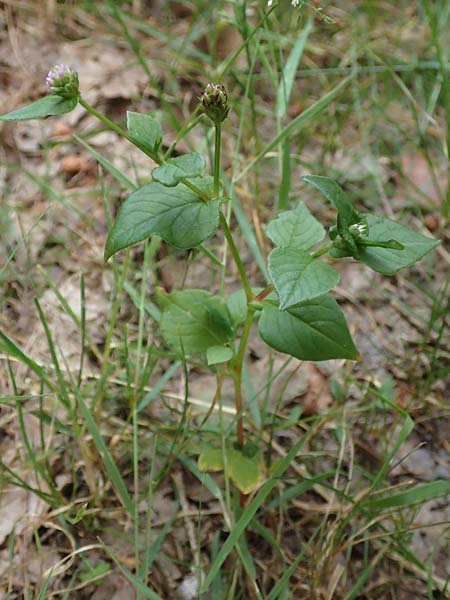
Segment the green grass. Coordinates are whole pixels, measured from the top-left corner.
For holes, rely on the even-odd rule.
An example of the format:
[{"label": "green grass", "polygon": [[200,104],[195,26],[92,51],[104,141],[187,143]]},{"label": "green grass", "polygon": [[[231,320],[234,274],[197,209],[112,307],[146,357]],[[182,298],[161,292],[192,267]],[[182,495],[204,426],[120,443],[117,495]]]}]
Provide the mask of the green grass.
[{"label": "green grass", "polygon": [[[326,206],[299,182],[301,173],[332,174],[344,184],[359,208],[374,208],[421,228],[433,221],[433,235],[444,238],[443,248],[402,277],[381,282],[376,276],[361,291],[339,290],[366,361],[330,366],[333,401],[321,414],[303,414],[301,398],[288,387],[293,380],[301,387],[302,368],[260,349],[252,339],[243,372],[245,423],[265,472],[259,487],[242,501],[228,475],[200,472],[196,458],[209,444],[223,451],[234,442],[235,415],[223,372],[168,351],[156,331],[160,313],[157,288],[203,287],[224,293],[236,289],[238,277],[220,234],[189,255],[153,239],[102,264],[103,247],[109,225],[124,195],[148,178],[153,164],[140,162],[128,145],[96,145],[99,124],[89,121],[55,144],[43,128],[36,159],[1,163],[8,175],[0,220],[2,235],[0,346],[0,426],[5,438],[0,466],[0,493],[26,493],[44,504],[30,537],[16,524],[0,548],[0,564],[9,563],[0,579],[3,598],[90,598],[113,571],[129,583],[139,598],[171,598],[189,576],[196,584],[195,599],[297,599],[448,598],[450,590],[444,564],[449,522],[423,520],[420,509],[435,506],[450,493],[448,481],[432,472],[426,481],[397,467],[422,443],[445,462],[449,452],[441,432],[449,423],[444,389],[448,382],[448,245],[450,108],[448,74],[450,1],[382,4],[323,2],[323,16],[308,4],[296,10],[286,1],[268,13],[263,2],[194,2],[185,17],[174,17],[172,3],[162,2],[160,20],[134,13],[130,2],[58,3],[59,42],[107,37],[113,49],[126,51],[130,66],[141,68],[147,81],[144,98],[124,95],[119,110],[156,111],[180,148],[212,150],[212,130],[196,111],[199,92],[209,80],[226,83],[233,110],[223,129],[225,167],[220,175],[229,198],[226,213],[253,286],[263,286],[268,279],[265,262],[270,247],[263,228],[269,219],[301,198],[326,225],[330,219]],[[85,188],[40,165],[65,151],[95,158],[99,169]],[[440,530],[429,553],[416,553],[416,531]],[[26,572],[29,553],[42,562],[37,577],[19,576],[15,555]],[[32,214],[27,198],[14,190],[25,181],[44,208]],[[394,322],[384,322],[391,309],[408,330],[408,342],[398,341]],[[426,188],[404,161],[419,155]],[[66,298],[61,285],[68,277],[76,281],[76,297]],[[53,229],[68,240],[55,237],[59,260],[48,258]],[[226,30],[236,35],[227,56],[221,55]],[[22,15],[25,24],[40,11],[32,1]],[[82,204],[88,196],[103,204],[104,214]],[[68,337],[77,347],[75,363],[67,349]],[[163,150],[170,156],[176,149],[175,142]]]}]

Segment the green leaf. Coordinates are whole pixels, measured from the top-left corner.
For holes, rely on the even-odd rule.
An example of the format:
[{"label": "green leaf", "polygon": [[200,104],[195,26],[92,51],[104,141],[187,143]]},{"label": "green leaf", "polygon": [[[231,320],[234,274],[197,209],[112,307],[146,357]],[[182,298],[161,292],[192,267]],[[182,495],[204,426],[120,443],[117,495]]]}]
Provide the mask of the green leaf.
[{"label": "green leaf", "polygon": [[[229,295],[226,299],[227,306],[234,326],[237,326],[244,323],[246,319],[247,315],[247,300],[245,292],[243,289],[239,289]],[[264,288],[258,287],[252,288],[252,293],[255,295],[259,294]]]},{"label": "green leaf", "polygon": [[213,346],[208,348],[206,353],[207,361],[207,365],[212,365],[220,363],[227,362],[232,358],[234,354],[232,349],[228,346]]},{"label": "green leaf", "polygon": [[358,258],[359,252],[356,240],[361,234],[355,226],[360,226],[365,233],[367,233],[368,226],[366,218],[355,209],[351,201],[337,182],[330,178],[310,175],[301,177],[304,181],[311,184],[323,194],[334,205],[338,212],[337,219],[336,228],[331,228],[336,230],[333,235],[330,234],[331,239],[335,239],[337,233],[341,236],[342,242],[354,257]]},{"label": "green leaf", "polygon": [[285,211],[280,213],[277,218],[269,222],[267,229],[267,234],[274,244],[278,246],[296,248],[307,250],[319,243],[325,235],[325,231],[323,227],[312,215],[304,203],[300,202],[294,210]]},{"label": "green leaf", "polygon": [[368,240],[372,242],[380,242],[392,239],[404,246],[403,250],[359,245],[359,260],[374,270],[386,275],[394,275],[404,268],[410,266],[421,259],[440,244],[439,240],[426,237],[401,224],[384,217],[367,214],[367,218],[369,226]]},{"label": "green leaf", "polygon": [[191,178],[205,175],[204,174],[206,162],[203,156],[195,152],[193,152],[170,159],[164,164],[152,170],[152,176],[153,180],[162,184],[168,187],[174,187],[184,178]]},{"label": "green leaf", "polygon": [[28,105],[0,116],[0,120],[10,121],[19,120],[40,119],[49,116],[66,114],[74,109],[78,102],[78,98],[63,98],[55,94],[50,94]]},{"label": "green leaf", "polygon": [[[180,183],[175,188],[168,188],[159,183],[153,182],[138,189],[129,196],[122,205],[107,238],[105,253],[105,260],[118,251],[144,240],[153,234],[157,235],[167,242],[179,248],[190,248],[198,245],[213,234],[218,226],[220,200],[205,201],[184,185]],[[198,188],[209,194],[213,178],[206,177],[195,181]]]},{"label": "green leaf", "polygon": [[247,314],[247,300],[245,292],[243,289],[239,289],[229,295],[226,299],[226,301],[231,318],[234,325],[237,326],[245,322]]},{"label": "green leaf", "polygon": [[279,351],[293,356],[301,360],[319,361],[339,358],[352,359],[357,359],[359,355],[351,337],[345,318],[336,301],[330,296],[326,295],[305,302],[298,306],[282,311],[276,306],[268,303],[264,306],[259,323],[259,331],[262,338],[268,345]]},{"label": "green leaf", "polygon": [[[234,448],[228,448],[226,452],[227,472],[229,476],[243,494],[249,494],[257,488],[262,478],[262,468],[258,457],[250,458],[240,451]],[[224,466],[223,453],[222,449],[209,448],[200,455],[198,461],[198,466],[201,471],[219,471],[224,470]]]},{"label": "green leaf", "polygon": [[194,290],[175,292],[165,297],[166,306],[161,316],[160,326],[162,334],[167,343],[178,351],[182,351],[187,354],[204,354],[211,346],[223,346],[232,338],[232,328],[231,319],[227,307],[223,298],[214,296],[203,290]]},{"label": "green leaf", "polygon": [[282,310],[324,294],[337,285],[340,277],[338,272],[334,268],[320,260],[314,258],[306,252],[297,248],[276,248],[269,254],[269,272],[279,296],[280,300],[280,310]]},{"label": "green leaf", "polygon": [[326,197],[335,207],[340,216],[349,224],[356,222],[358,222],[359,214],[354,207],[347,195],[338,183],[334,180],[328,177],[309,175],[300,177],[302,180],[312,185]]},{"label": "green leaf", "polygon": [[161,143],[163,134],[162,128],[159,121],[148,115],[135,112],[127,111],[127,128],[132,137],[151,153],[155,153],[158,149]]},{"label": "green leaf", "polygon": [[198,468],[203,472],[207,471],[211,471],[211,472],[223,470],[224,466],[223,457],[223,453],[222,449],[210,448],[201,453],[198,459]]}]

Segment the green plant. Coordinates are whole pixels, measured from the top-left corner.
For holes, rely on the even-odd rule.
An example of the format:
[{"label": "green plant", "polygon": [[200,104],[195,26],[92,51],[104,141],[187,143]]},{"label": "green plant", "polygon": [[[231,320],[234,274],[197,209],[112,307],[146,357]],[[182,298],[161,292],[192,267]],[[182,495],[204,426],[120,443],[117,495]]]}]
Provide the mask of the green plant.
[{"label": "green plant", "polygon": [[151,174],[152,181],[134,190],[123,203],[107,237],[105,248],[105,261],[117,253],[152,236],[158,236],[167,243],[182,249],[194,248],[206,242],[220,226],[241,279],[242,289],[225,298],[200,289],[187,289],[167,294],[160,290],[158,297],[161,310],[160,331],[167,344],[180,355],[195,355],[211,369],[221,369],[233,378],[236,413],[236,441],[224,451],[210,446],[199,455],[199,467],[203,470],[220,470],[226,467],[241,492],[248,493],[257,487],[261,478],[257,447],[252,440],[245,440],[244,427],[245,409],[242,396],[242,374],[248,340],[253,322],[257,320],[261,338],[272,348],[301,360],[358,359],[359,355],[339,305],[329,293],[339,282],[339,272],[322,258],[327,255],[335,259],[350,257],[385,275],[393,275],[420,260],[440,243],[383,216],[357,211],[348,196],[336,181],[324,176],[304,175],[302,180],[317,189],[337,210],[336,224],[328,230],[329,241],[323,245],[326,231],[301,201],[294,209],[280,212],[267,226],[267,234],[275,246],[268,258],[268,271],[271,281],[264,289],[253,289],[222,207],[228,200],[220,180],[221,132],[231,107],[223,85],[208,84],[201,98],[202,109],[213,123],[215,139],[212,175],[206,175],[206,159],[196,151],[173,157],[174,145],[164,155],[162,151],[163,131],[160,122],[151,115],[127,112],[127,131],[117,125],[85,101],[79,92],[78,74],[68,67],[56,65],[46,78],[50,94],[29,105],[1,116],[1,120],[35,119],[70,112],[78,103],[109,128],[127,139],[157,164]]}]

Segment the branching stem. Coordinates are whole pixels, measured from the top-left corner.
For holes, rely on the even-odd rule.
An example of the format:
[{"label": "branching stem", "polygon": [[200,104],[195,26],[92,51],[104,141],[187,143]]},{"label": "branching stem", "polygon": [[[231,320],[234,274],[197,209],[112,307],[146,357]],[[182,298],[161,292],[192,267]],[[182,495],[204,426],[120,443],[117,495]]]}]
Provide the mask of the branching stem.
[{"label": "branching stem", "polygon": [[[82,107],[98,119],[110,129],[126,139],[159,165],[163,164],[165,161],[157,152],[153,152],[143,145],[137,140],[130,136],[128,132],[101,113],[80,96],[78,101]],[[208,195],[184,177],[181,181],[184,185],[205,201],[209,201],[210,199]]]}]

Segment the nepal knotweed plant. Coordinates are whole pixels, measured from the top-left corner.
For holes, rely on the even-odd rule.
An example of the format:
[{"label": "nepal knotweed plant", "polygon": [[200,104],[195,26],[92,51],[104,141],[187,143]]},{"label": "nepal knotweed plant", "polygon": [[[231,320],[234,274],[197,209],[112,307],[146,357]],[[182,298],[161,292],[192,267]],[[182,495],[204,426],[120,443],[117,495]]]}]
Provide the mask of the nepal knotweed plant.
[{"label": "nepal knotweed plant", "polygon": [[217,228],[221,228],[241,279],[242,289],[224,298],[202,289],[185,289],[171,293],[158,293],[158,300],[161,307],[160,332],[166,344],[182,356],[193,355],[201,358],[206,366],[232,378],[234,382],[236,417],[236,441],[225,451],[211,447],[199,456],[199,468],[205,470],[221,470],[226,459],[228,473],[242,493],[252,492],[262,477],[257,445],[245,439],[244,421],[246,414],[241,388],[243,367],[252,323],[257,320],[260,337],[271,348],[301,360],[320,361],[332,359],[358,360],[360,356],[351,335],[344,315],[330,291],[339,283],[339,272],[322,258],[327,255],[335,259],[349,257],[384,275],[393,275],[417,262],[438,245],[439,241],[422,235],[384,216],[359,212],[337,182],[327,177],[306,174],[301,179],[312,186],[332,204],[336,211],[336,224],[328,230],[328,242],[324,244],[326,230],[301,201],[291,210],[282,211],[267,224],[267,234],[274,246],[268,257],[269,284],[263,289],[256,289],[252,286],[221,205],[227,201],[219,178],[222,127],[230,111],[227,93],[222,85],[209,83],[200,99],[205,113],[213,123],[215,134],[214,158],[211,176],[206,173],[206,160],[200,153],[191,152],[172,158],[162,153],[163,130],[159,121],[149,114],[128,112],[126,131],[86,102],[80,93],[77,72],[63,65],[56,65],[46,78],[50,94],[29,105],[1,116],[1,120],[37,119],[70,112],[78,103],[108,127],[131,142],[156,163],[149,181],[131,193],[122,204],[106,239],[104,256],[106,261],[119,251],[155,236],[180,249],[195,248],[213,236]]}]

